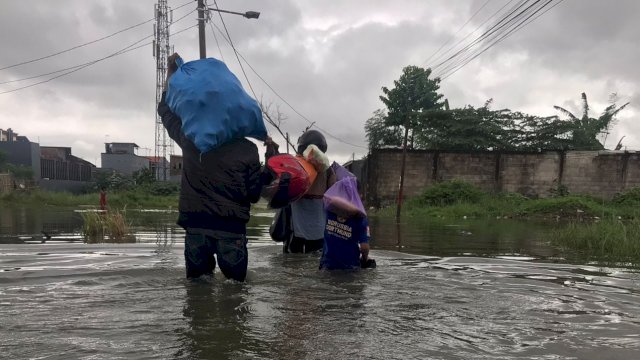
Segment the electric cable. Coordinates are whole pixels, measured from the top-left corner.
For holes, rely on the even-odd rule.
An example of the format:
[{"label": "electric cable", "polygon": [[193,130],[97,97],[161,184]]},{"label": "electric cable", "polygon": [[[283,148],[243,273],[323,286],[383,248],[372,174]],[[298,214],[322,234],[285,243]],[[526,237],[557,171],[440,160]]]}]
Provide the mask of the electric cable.
[{"label": "electric cable", "polygon": [[[311,127],[315,127],[325,133],[330,137],[338,141],[351,146],[364,149],[368,149],[368,147],[351,143],[344,140],[332,134],[326,130],[322,128],[302,114],[272,87],[257,71],[246,59],[241,53],[237,51],[225,34],[216,24],[212,24],[226,41],[231,45],[237,57],[241,58],[245,63],[260,80],[282,101],[295,113],[310,124]],[[256,96],[254,92],[254,97]]]},{"label": "electric cable", "polygon": [[[124,49],[106,57],[80,64],[65,68],[42,74],[32,76],[24,78],[17,79],[0,82],[0,85],[11,83],[24,81],[42,77],[51,75],[79,68],[84,68],[95,63],[117,55],[123,53],[133,50],[133,49],[124,50]],[[179,18],[167,26],[171,26],[176,23],[182,20],[197,10],[193,10]],[[1,94],[12,92],[26,88],[30,87],[32,86],[27,86],[19,88],[13,89],[9,91],[1,92],[0,93]],[[145,37],[135,42],[138,43],[147,39],[156,36],[153,34]],[[53,79],[37,83],[36,84],[44,83],[49,81]],[[73,71],[68,73],[75,72]],[[181,32],[185,30],[181,30]]]},{"label": "electric cable", "polygon": [[[106,56],[81,65],[75,67],[71,70],[45,80],[21,87],[1,92],[0,91],[0,95],[14,92],[22,90],[46,83],[59,78],[73,73],[95,64],[114,57],[143,47],[152,44],[152,42],[148,42],[141,45],[135,46],[137,44],[153,36],[154,35],[150,35],[139,40],[121,49],[116,52]],[[197,26],[197,24],[179,31],[173,34],[174,36],[185,31]]]},{"label": "electric cable", "polygon": [[[490,16],[486,19],[477,27],[472,31],[459,40],[454,44],[448,48],[448,49],[441,53],[433,59],[434,62],[438,61],[444,56],[468,38],[479,30],[488,22],[495,17],[506,7],[510,4],[516,0],[510,0],[497,10]],[[519,0],[522,1],[524,0]]]},{"label": "electric cable", "polygon": [[[516,16],[512,17],[514,13],[527,3],[530,0],[525,0],[507,15],[502,17],[499,21],[470,43],[446,59],[432,67],[432,71],[447,63],[451,61],[455,58],[466,52],[471,48],[485,39],[489,36],[493,34],[498,31],[511,22],[516,18]],[[537,0],[534,4],[525,9],[525,10],[529,8],[542,0]]]},{"label": "electric cable", "polygon": [[491,0],[487,0],[466,22],[450,37],[433,53],[424,62],[424,63],[428,63],[431,58],[440,52],[444,46],[445,46],[458,35],[463,28],[485,7],[486,7]]},{"label": "electric cable", "polygon": [[536,16],[534,19],[530,19],[555,0],[550,0],[539,9],[530,15],[523,21],[519,23],[517,27],[512,29],[508,32],[481,51],[465,62],[464,63],[443,76],[442,78],[443,80],[451,76],[469,63],[488,50],[492,47],[511,36],[512,34],[525,27],[529,24],[534,21],[538,18],[554,8],[563,2],[565,0],[560,0],[555,4]]},{"label": "electric cable", "polygon": [[[24,61],[14,64],[6,66],[0,68],[0,71],[15,67],[21,66],[49,58],[69,52],[74,50],[80,48],[96,43],[132,29],[136,28],[143,25],[155,20],[155,16],[152,18],[144,21],[134,25],[128,27],[113,33],[94,40],[65,49],[51,54],[30,60]],[[175,10],[179,9],[191,3],[190,1],[177,7]]]},{"label": "electric cable", "polygon": [[[220,57],[223,62],[226,62],[219,43],[218,38],[214,29],[212,25],[213,20],[209,15],[208,18],[209,27],[211,31],[215,41],[217,47],[219,51]],[[206,0],[205,1],[205,7],[207,8],[209,7]],[[209,12],[206,13],[209,14]]]},{"label": "electric cable", "polygon": [[[497,30],[485,38],[482,43],[495,41],[488,46],[490,47],[501,40],[493,41],[496,39],[500,39],[504,38],[504,34],[511,34],[516,29],[521,28],[523,23],[532,16],[536,14],[549,4],[551,1],[548,2],[531,11],[528,15],[524,14],[533,8],[540,0],[538,1],[515,16],[509,21],[507,27],[502,30]],[[439,70],[439,77],[443,77],[452,70],[458,68],[461,64],[466,64],[469,59],[475,59],[475,55],[482,53],[488,49],[481,49],[485,45],[480,45],[477,49],[466,51],[468,52],[462,54],[457,58]],[[525,20],[518,23],[519,19],[524,17],[526,16]],[[516,21],[516,23],[512,23],[512,21]]]}]

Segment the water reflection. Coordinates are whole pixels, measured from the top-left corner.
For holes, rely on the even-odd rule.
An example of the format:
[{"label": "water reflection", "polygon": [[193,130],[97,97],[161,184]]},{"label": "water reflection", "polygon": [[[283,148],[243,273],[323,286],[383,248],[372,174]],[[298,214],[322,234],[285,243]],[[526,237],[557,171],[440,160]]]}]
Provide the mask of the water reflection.
[{"label": "water reflection", "polygon": [[282,254],[279,246],[251,246],[249,256],[249,273],[245,284],[228,281],[219,273],[206,282],[185,281],[181,244],[162,252],[157,244],[0,244],[0,348],[5,358],[136,358],[227,359],[404,359],[411,358],[466,359],[599,358],[634,359],[640,350],[640,279],[637,274],[621,269],[515,260],[505,257],[429,257],[376,249],[372,253],[379,265],[377,269],[355,272],[318,272],[318,255]]},{"label": "water reflection", "polygon": [[77,239],[77,235],[82,226],[82,220],[79,214],[73,212],[71,209],[46,207],[2,206],[0,209],[0,243],[5,243],[16,242],[21,243],[27,240],[40,241],[45,240],[50,237],[57,238],[65,234],[69,234],[70,239]]},{"label": "water reflection", "polygon": [[538,258],[545,258],[557,255],[557,250],[550,246],[546,240],[546,235],[552,227],[549,223],[530,221],[502,220],[428,219],[404,218],[398,225],[393,218],[372,216],[370,220],[371,236],[371,244],[374,248],[400,251],[417,254],[440,256],[467,255],[492,256],[510,254],[525,254],[532,255]]},{"label": "water reflection", "polygon": [[246,306],[247,290],[243,284],[228,281],[201,279],[197,281],[186,281],[186,294],[183,314],[188,323],[182,335],[181,347],[176,354],[176,358],[219,359],[239,359],[238,353],[246,335],[247,331],[245,324],[250,313],[250,309]]}]

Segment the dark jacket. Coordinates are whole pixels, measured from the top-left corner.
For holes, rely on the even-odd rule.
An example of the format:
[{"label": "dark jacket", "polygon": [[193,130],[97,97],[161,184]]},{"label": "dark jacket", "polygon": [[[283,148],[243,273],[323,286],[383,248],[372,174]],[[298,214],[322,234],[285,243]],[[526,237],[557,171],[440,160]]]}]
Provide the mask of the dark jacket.
[{"label": "dark jacket", "polygon": [[184,228],[201,228],[226,231],[234,233],[246,233],[246,224],[249,220],[251,203],[259,201],[261,187],[261,166],[257,146],[245,138],[234,140],[202,155],[193,142],[187,138],[182,130],[182,122],[179,116],[173,113],[165,101],[164,92],[158,107],[158,112],[169,135],[181,148],[183,153],[183,164],[180,195],[178,224]]}]

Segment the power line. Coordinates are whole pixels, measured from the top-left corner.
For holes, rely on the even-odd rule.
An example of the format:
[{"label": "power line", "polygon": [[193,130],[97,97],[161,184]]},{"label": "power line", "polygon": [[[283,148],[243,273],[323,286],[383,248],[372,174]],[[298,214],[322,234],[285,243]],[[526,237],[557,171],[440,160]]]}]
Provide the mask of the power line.
[{"label": "power line", "polygon": [[[234,51],[237,57],[241,58],[244,62],[261,81],[282,101],[295,113],[310,124],[313,127],[315,127],[323,132],[335,140],[351,146],[359,148],[368,149],[367,147],[351,143],[337,137],[326,130],[320,127],[301,113],[273,88],[257,71],[247,60],[241,53],[237,51],[234,46]],[[213,25],[227,42],[231,45],[230,39],[227,38],[222,30],[215,24]]]},{"label": "power line", "polygon": [[524,22],[528,20],[546,6],[554,0],[549,0],[545,5],[525,19],[523,22],[519,23],[517,27],[512,29],[501,37],[486,47],[481,51],[477,53],[471,58],[467,57],[464,62],[456,67],[450,69],[445,75],[444,73],[442,78],[443,80],[451,76],[478,57],[491,48],[504,40],[509,37],[515,32],[526,26],[530,23],[534,21],[539,17],[543,15],[550,10],[564,1],[565,0],[561,0],[557,3],[540,14],[534,18],[525,23]]},{"label": "power line", "polygon": [[[209,27],[211,31],[215,41],[217,47],[219,51],[220,57],[223,62],[226,62],[219,43],[218,38],[214,29],[212,25],[213,19],[209,16],[210,12],[207,12],[209,23]],[[206,0],[205,1],[205,7],[209,7]]]},{"label": "power line", "polygon": [[[506,33],[519,26],[516,22],[522,18],[542,0],[537,0],[537,1],[512,17],[499,27],[489,33],[482,39],[477,39],[467,50],[463,52],[454,59],[442,67],[439,71],[441,75],[446,73],[464,63],[470,58],[474,56],[474,52],[477,53],[481,49],[470,49],[477,45],[481,48],[483,43],[492,41]],[[533,14],[540,10],[543,6],[537,8],[539,9],[532,10]],[[521,6],[525,5],[526,1],[520,5]]]},{"label": "power line", "polygon": [[[490,16],[486,19],[477,27],[455,43],[446,50],[432,60],[435,62],[439,60],[448,53],[469,37],[475,33],[479,30],[488,22],[495,17],[506,7],[510,4],[516,0],[510,0],[497,10]],[[519,0],[524,1],[526,0]]]},{"label": "power line", "polygon": [[[513,14],[517,11],[529,1],[525,0],[507,15],[502,17],[499,21],[470,43],[443,61],[434,66],[431,70],[434,70],[447,63],[464,53],[477,44],[485,39],[489,36],[503,28],[506,24],[510,23],[515,17],[512,18]],[[540,1],[542,0],[536,0],[536,3]]]},{"label": "power line", "polygon": [[[256,99],[257,101],[257,96],[245,71],[244,67],[241,62],[236,49],[234,45],[228,30],[225,23],[221,12],[217,11],[218,14],[220,18],[222,24],[225,30],[226,35],[232,48],[242,72],[244,76],[251,91]],[[217,0],[213,0],[217,10],[219,10],[218,3],[217,5]]]},{"label": "power line", "polygon": [[[220,46],[219,43],[217,36],[210,21],[209,26],[210,28],[215,40],[217,48],[218,48],[221,59],[224,62],[226,62]],[[211,21],[213,21],[212,19]]]},{"label": "power line", "polygon": [[[525,27],[538,18],[554,8],[563,2],[565,0],[560,0],[555,4],[541,13],[537,14],[555,0],[548,0],[548,1],[522,21],[515,27],[478,53],[468,60],[461,65],[451,71],[445,75],[442,79],[445,79],[451,76],[483,53],[507,38],[522,28]],[[534,16],[536,16],[532,19],[530,19]],[[534,15],[538,14],[537,16]]]},{"label": "power line", "polygon": [[[25,86],[1,92],[0,91],[0,95],[15,92],[46,83],[59,78],[73,73],[95,64],[114,57],[143,47],[152,44],[152,42],[148,42],[141,45],[135,46],[137,44],[153,36],[153,35],[143,38],[123,48],[116,52],[106,56],[84,64],[72,68],[73,70],[68,71],[61,74],[42,81],[38,82]],[[174,33],[174,36],[185,31],[195,27],[198,25],[194,25]]]},{"label": "power line", "polygon": [[[521,15],[529,9],[526,9],[520,13],[512,17],[508,16],[501,19],[500,21],[504,21],[508,18],[510,19],[502,25],[507,26],[506,30],[502,27],[496,28],[495,29],[484,33],[484,38],[479,37],[470,43],[462,52],[439,68],[438,73],[443,74],[458,66],[463,63],[472,56],[477,50],[476,46],[480,47],[484,46],[483,43],[489,42],[498,37],[512,27],[515,20],[522,16]],[[511,10],[524,6],[528,0],[521,0],[521,3],[515,5]]]},{"label": "power line", "polygon": [[[106,59],[120,54],[125,53],[135,49],[130,49],[128,50],[120,51],[110,55],[106,57],[84,63],[61,69],[46,73],[23,78],[0,82],[0,85],[11,83],[24,81],[42,77],[51,75],[75,69],[82,68],[89,66]],[[193,10],[188,13],[174,21],[170,26],[182,20],[197,10]],[[19,90],[30,87],[35,84],[23,87],[14,89],[10,91],[0,92],[2,94]],[[153,34],[145,37],[137,41],[134,45],[146,39],[153,37]],[[44,83],[59,77],[55,77],[49,80],[36,83],[37,84]],[[185,31],[181,30],[180,32]],[[75,72],[73,71],[68,73]],[[134,48],[137,49],[138,47]]]},{"label": "power line", "polygon": [[[226,34],[226,38],[231,46],[238,62],[243,73],[247,83],[254,97],[257,102],[257,96],[253,88],[240,59],[237,51],[234,45],[221,13],[220,11],[217,11],[223,26]],[[279,127],[266,111],[260,105],[262,113],[266,116],[267,122],[273,126],[289,144],[293,147],[293,144],[290,143],[288,138]],[[217,10],[219,10],[217,0],[213,0]],[[209,23],[212,24],[212,22]]]},{"label": "power line", "polygon": [[[35,59],[24,61],[11,65],[0,68],[0,71],[19,66],[28,64],[49,58],[69,52],[101,41],[112,37],[119,34],[138,27],[153,21],[155,17],[144,21],[100,38],[81,44],[72,47],[67,49],[63,50],[44,56]],[[177,7],[175,10],[179,9],[191,3],[190,1]]]},{"label": "power line", "polygon": [[491,0],[487,0],[466,22],[457,30],[455,34],[450,37],[433,53],[424,62],[424,63],[428,63],[431,58],[440,52],[441,49],[445,46],[458,35],[458,33],[476,16]]}]

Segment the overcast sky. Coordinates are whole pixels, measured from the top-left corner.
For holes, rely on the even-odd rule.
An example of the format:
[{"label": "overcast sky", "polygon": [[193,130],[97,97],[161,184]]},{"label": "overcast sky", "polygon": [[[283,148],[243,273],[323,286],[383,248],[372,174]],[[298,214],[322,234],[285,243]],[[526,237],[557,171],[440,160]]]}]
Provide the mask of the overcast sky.
[{"label": "overcast sky", "polygon": [[[477,28],[509,0],[346,0],[339,1],[296,0],[218,0],[221,8],[240,11],[253,10],[262,12],[259,21],[226,14],[225,20],[236,48],[271,86],[300,113],[342,141],[361,146],[356,148],[328,136],[329,155],[340,161],[366,154],[365,122],[376,109],[384,107],[378,98],[384,85],[390,87],[406,65],[433,66],[434,62],[425,62],[444,42],[454,37],[444,50]],[[620,104],[630,101],[631,105],[623,111],[606,144],[611,149],[622,135],[627,149],[640,149],[640,49],[638,45],[640,0],[566,0],[442,82],[441,91],[453,107],[468,105],[481,106],[489,97],[494,99],[494,108],[508,108],[540,115],[555,115],[554,104],[578,112],[581,92],[587,92],[593,115],[599,115],[608,104],[610,93],[617,93]],[[73,154],[98,165],[104,142],[134,142],[141,146],[139,155],[153,155],[155,120],[155,62],[149,45],[40,85],[0,95],[0,128],[11,128],[44,146],[71,146]],[[0,0],[0,68],[54,53],[110,34],[153,17],[154,0],[44,0],[20,1]],[[0,83],[47,73],[104,57],[151,34],[154,26],[149,23],[91,45],[40,61],[0,71]],[[278,107],[287,117],[284,127],[295,139],[308,124],[269,90],[248,68],[250,80],[259,96]],[[186,61],[198,58],[197,27],[172,37],[171,42]],[[232,70],[242,79],[237,62],[230,47],[218,35],[224,58]],[[173,33],[196,24],[196,14],[192,13],[170,27]],[[221,57],[208,25],[206,34],[208,56]],[[51,76],[0,85],[2,92],[47,79]],[[197,3],[193,0],[173,14],[174,21],[196,8]],[[188,2],[184,0],[170,0],[169,5],[175,8]],[[460,31],[461,26],[486,3],[483,9]],[[213,16],[214,23],[220,27],[220,18]],[[470,40],[480,35],[479,31],[466,38]]]}]

